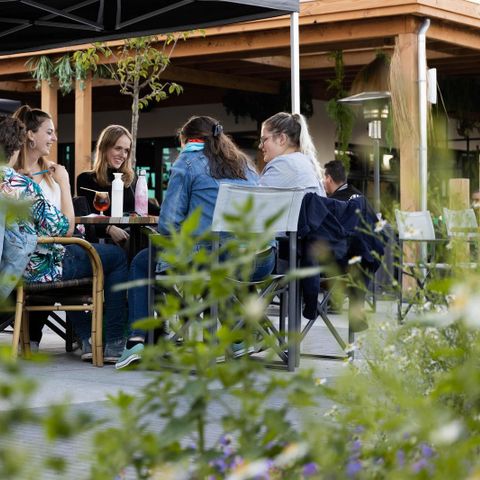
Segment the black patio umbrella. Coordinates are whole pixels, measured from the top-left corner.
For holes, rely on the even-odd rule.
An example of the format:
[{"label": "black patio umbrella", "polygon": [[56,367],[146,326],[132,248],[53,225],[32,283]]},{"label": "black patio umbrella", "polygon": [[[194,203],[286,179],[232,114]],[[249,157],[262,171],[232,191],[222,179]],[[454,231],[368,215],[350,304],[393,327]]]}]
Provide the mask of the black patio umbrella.
[{"label": "black patio umbrella", "polygon": [[299,10],[299,0],[99,0],[0,0],[0,55],[41,50],[79,44],[176,31],[181,31],[290,14]]}]

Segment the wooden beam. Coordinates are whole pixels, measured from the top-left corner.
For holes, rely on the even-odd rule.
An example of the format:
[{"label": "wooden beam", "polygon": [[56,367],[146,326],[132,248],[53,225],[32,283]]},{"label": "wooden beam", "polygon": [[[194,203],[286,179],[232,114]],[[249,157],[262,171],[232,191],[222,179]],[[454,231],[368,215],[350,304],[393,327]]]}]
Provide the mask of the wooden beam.
[{"label": "wooden beam", "polygon": [[[275,81],[221,73],[174,66],[170,65],[162,75],[162,78],[175,82],[221,88],[272,94],[278,94],[280,90],[280,83]],[[107,79],[97,79],[92,82],[94,87],[114,86],[119,84],[115,80]]]},{"label": "wooden beam", "polygon": [[[301,70],[308,70],[334,68],[335,64],[335,60],[331,57],[330,53],[321,53],[317,54],[311,54],[301,55],[300,60],[300,66]],[[359,51],[344,51],[343,56],[344,66],[353,66],[366,65],[375,59],[377,51],[372,50],[363,50]],[[286,56],[270,56],[266,57],[248,58],[244,61],[251,63],[277,67],[286,69],[290,69],[290,58]],[[391,46],[380,49],[387,53],[391,53],[393,50]]]},{"label": "wooden beam", "polygon": [[91,78],[87,78],[83,83],[79,81],[76,82],[75,95],[75,179],[82,172],[91,168],[92,115],[92,83]]},{"label": "wooden beam", "polygon": [[[41,109],[51,115],[53,123],[57,130],[58,124],[58,86],[56,82],[52,82],[50,85],[47,81],[43,80],[41,86]],[[58,162],[58,147],[56,141],[52,146],[50,151],[49,160],[54,162]]]},{"label": "wooden beam", "polygon": [[36,90],[34,82],[12,81],[0,81],[0,91],[6,91],[22,93],[28,93],[33,92]]},{"label": "wooden beam", "polygon": [[275,94],[279,93],[280,89],[280,83],[275,81],[267,80],[259,78],[253,78],[215,72],[211,72],[181,67],[169,66],[161,76],[169,80],[213,87],[223,88],[264,93]]},{"label": "wooden beam", "polygon": [[477,30],[467,29],[458,27],[443,23],[432,23],[427,33],[427,38],[436,40],[470,49],[480,50],[480,36]]}]

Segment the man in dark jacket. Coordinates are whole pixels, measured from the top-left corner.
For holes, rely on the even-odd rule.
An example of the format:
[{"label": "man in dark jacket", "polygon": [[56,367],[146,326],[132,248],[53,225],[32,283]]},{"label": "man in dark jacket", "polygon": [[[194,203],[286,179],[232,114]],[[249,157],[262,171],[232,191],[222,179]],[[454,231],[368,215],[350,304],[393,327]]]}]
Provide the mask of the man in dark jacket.
[{"label": "man in dark jacket", "polygon": [[351,198],[362,196],[362,193],[352,185],[348,184],[346,172],[343,163],[339,160],[332,160],[324,165],[325,170],[324,174],[325,178],[324,181],[324,186],[328,197],[340,200],[347,201]]},{"label": "man in dark jacket", "polygon": [[[359,269],[357,264],[347,268],[351,276],[353,284],[348,288],[349,306],[349,317],[351,328],[355,331],[360,331],[368,327],[364,310],[364,306],[366,293],[366,287],[369,281],[368,275],[365,274],[365,264]],[[357,189],[348,183],[347,176],[343,163],[339,160],[333,160],[324,164],[324,184],[325,190],[329,198],[344,201],[365,196]],[[365,210],[363,214],[371,216],[370,220],[374,221],[376,217],[374,211],[365,199]],[[333,300],[329,307],[333,314],[341,310],[340,303]],[[355,257],[360,253],[354,250],[358,245],[355,239],[350,250],[351,257]],[[375,268],[370,275],[374,275]],[[362,265],[365,260],[362,256]]]}]

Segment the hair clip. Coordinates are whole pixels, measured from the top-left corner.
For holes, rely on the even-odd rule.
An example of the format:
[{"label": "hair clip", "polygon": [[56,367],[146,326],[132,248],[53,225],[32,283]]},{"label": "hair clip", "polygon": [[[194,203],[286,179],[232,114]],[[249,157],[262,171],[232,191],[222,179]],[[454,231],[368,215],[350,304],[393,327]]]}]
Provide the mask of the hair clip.
[{"label": "hair clip", "polygon": [[220,135],[223,131],[223,127],[220,123],[216,123],[213,127],[212,132],[214,137],[216,137]]}]

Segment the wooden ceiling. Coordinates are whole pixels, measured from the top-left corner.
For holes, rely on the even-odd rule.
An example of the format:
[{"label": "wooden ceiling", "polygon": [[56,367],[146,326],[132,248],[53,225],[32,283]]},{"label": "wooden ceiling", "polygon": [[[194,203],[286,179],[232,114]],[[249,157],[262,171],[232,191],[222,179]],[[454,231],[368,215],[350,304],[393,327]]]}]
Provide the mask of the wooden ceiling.
[{"label": "wooden ceiling", "polygon": [[[326,80],[334,78],[334,63],[330,55],[332,51],[343,50],[345,66],[345,80],[347,89],[361,68],[372,60],[378,51],[392,52],[397,34],[416,34],[423,18],[430,17],[431,25],[427,33],[427,66],[437,68],[438,76],[466,75],[480,77],[480,5],[464,0],[378,0],[314,0],[303,2],[300,16],[301,80],[308,83],[314,98],[327,99]],[[279,92],[281,82],[288,82],[290,78],[289,37],[289,18],[279,18],[209,29],[204,36],[198,34],[176,47],[171,66],[167,71],[164,78],[176,81],[184,86],[184,94],[161,103],[165,106],[219,102],[227,89],[235,89],[275,94]],[[40,98],[24,65],[29,56],[0,57],[0,96],[39,105]],[[94,88],[93,111],[113,110],[129,108],[129,99],[121,96],[113,85]],[[74,111],[73,94],[59,99],[59,113]],[[62,55],[62,49],[57,50],[53,55]]]}]

